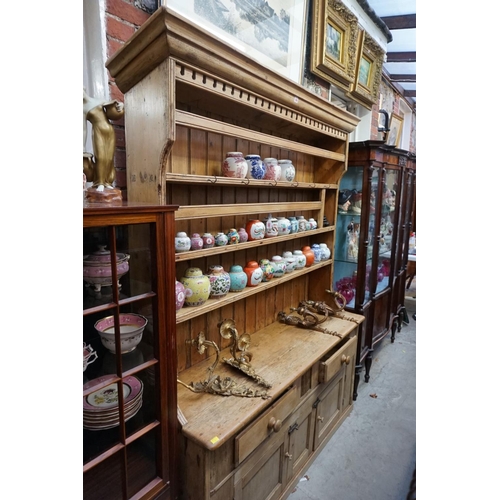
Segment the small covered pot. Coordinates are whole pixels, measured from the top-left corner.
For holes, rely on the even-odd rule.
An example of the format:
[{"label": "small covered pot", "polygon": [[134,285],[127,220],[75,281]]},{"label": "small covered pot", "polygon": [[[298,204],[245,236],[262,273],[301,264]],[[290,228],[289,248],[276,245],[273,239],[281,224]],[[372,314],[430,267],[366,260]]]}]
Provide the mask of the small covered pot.
[{"label": "small covered pot", "polygon": [[[105,245],[100,245],[97,251],[83,257],[83,278],[86,283],[93,286],[95,291],[99,292],[102,286],[112,286],[111,251],[107,250]],[[117,279],[119,279],[129,271],[129,263],[130,255],[125,253],[116,253],[116,263]],[[121,287],[119,280],[118,287]]]}]

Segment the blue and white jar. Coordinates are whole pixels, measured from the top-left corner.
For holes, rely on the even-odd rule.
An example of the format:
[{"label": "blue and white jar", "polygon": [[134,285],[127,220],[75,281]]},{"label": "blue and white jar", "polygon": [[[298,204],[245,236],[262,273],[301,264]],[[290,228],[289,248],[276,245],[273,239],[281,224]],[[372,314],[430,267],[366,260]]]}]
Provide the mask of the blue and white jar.
[{"label": "blue and white jar", "polygon": [[266,166],[262,161],[260,155],[246,155],[245,159],[248,165],[248,170],[250,178],[261,180],[264,178],[266,171]]},{"label": "blue and white jar", "polygon": [[317,245],[316,243],[312,245],[311,248],[314,254],[314,263],[319,263],[322,259],[322,257],[323,253],[321,248],[318,243]]},{"label": "blue and white jar", "polygon": [[289,216],[288,218],[290,221],[291,227],[290,234],[294,234],[298,232],[298,222],[296,217],[294,216]]}]

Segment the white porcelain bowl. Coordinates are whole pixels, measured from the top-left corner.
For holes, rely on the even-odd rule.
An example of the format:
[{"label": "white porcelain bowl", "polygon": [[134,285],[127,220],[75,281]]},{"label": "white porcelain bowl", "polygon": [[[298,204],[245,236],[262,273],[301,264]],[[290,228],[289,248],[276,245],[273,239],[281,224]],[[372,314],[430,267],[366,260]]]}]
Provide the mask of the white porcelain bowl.
[{"label": "white porcelain bowl", "polygon": [[[133,351],[141,341],[144,330],[148,322],[147,318],[141,315],[132,313],[120,313],[120,324],[121,352],[124,354]],[[114,316],[108,316],[97,321],[94,325],[100,336],[103,345],[113,353],[116,353],[115,338]]]}]

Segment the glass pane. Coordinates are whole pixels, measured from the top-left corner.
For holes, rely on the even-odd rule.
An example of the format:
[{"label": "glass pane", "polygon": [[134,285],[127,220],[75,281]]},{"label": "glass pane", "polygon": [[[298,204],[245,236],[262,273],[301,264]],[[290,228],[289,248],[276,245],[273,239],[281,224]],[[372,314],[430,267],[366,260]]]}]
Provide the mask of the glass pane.
[{"label": "glass pane", "polygon": [[[128,485],[128,496],[129,498],[140,490],[157,477],[157,468],[156,463],[157,449],[157,443],[160,443],[159,428],[149,432],[131,443],[127,447],[127,463]],[[154,439],[157,435],[158,439]]]},{"label": "glass pane", "polygon": [[83,498],[86,500],[123,500],[122,484],[123,466],[123,452],[118,452],[85,473],[83,477]]}]

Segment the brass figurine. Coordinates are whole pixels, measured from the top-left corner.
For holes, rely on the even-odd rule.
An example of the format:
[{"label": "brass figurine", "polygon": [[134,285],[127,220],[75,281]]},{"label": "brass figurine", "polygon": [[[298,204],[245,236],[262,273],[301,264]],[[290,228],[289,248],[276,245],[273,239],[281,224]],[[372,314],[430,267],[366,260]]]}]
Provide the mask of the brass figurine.
[{"label": "brass figurine", "polygon": [[254,369],[249,362],[253,359],[253,354],[247,350],[250,345],[251,337],[247,334],[239,335],[233,319],[225,319],[218,325],[220,334],[223,338],[228,339],[232,338],[233,342],[230,348],[232,356],[231,358],[223,358],[223,361],[236,368],[255,380],[260,385],[262,385],[267,388],[271,388],[272,386],[269,382],[265,381],[262,377],[256,374]]},{"label": "brass figurine", "polygon": [[116,100],[104,101],[88,96],[84,87],[83,92],[83,146],[85,147],[87,136],[87,120],[92,126],[92,140],[94,155],[87,152],[83,152],[83,170],[87,180],[94,183],[89,190],[88,197],[89,201],[106,201],[110,197],[115,199],[118,195],[121,201],[121,190],[114,188],[113,183],[116,177],[114,159],[116,140],[114,128],[110,121],[120,119],[124,114],[123,104]]},{"label": "brass figurine", "polygon": [[203,381],[187,384],[177,378],[177,382],[193,392],[198,393],[204,392],[217,395],[228,396],[253,397],[260,397],[264,399],[270,398],[266,391],[258,390],[239,385],[229,377],[222,378],[218,375],[214,376],[213,374],[219,361],[220,351],[216,343],[205,338],[204,332],[200,332],[196,338],[191,340],[186,340],[186,344],[190,344],[196,347],[200,354],[204,354],[208,347],[213,347],[216,351],[216,358],[214,362],[208,369],[208,378]]}]

